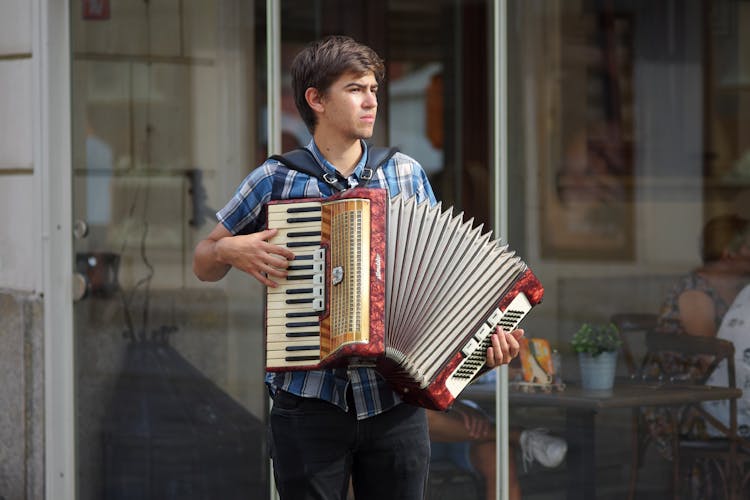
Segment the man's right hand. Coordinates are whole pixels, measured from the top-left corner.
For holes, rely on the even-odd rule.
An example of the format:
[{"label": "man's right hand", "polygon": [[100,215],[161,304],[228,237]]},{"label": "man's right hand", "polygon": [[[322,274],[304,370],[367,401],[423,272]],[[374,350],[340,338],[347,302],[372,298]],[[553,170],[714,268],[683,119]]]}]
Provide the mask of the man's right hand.
[{"label": "man's right hand", "polygon": [[269,239],[276,235],[277,230],[271,229],[247,235],[233,235],[221,224],[217,224],[210,234],[196,246],[193,262],[193,269],[196,276],[200,279],[206,281],[218,281],[233,267],[249,274],[265,285],[271,287],[279,286],[272,278],[283,278],[287,276],[288,262],[294,259],[294,255],[291,251],[284,247],[268,243]]},{"label": "man's right hand", "polygon": [[286,269],[295,256],[293,252],[284,247],[268,243],[268,240],[277,234],[277,229],[268,229],[254,234],[234,236],[223,238],[217,242],[217,254],[220,261],[225,262],[238,269],[251,275],[266,286],[274,287],[279,285],[270,278],[285,278],[288,273]]}]

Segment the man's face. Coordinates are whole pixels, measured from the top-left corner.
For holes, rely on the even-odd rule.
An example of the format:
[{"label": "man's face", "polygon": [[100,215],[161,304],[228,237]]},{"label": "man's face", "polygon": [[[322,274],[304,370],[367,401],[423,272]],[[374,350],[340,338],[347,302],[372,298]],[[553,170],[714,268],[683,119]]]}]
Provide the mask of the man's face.
[{"label": "man's face", "polygon": [[323,111],[318,114],[317,132],[339,136],[342,140],[366,139],[372,137],[377,111],[377,96],[378,84],[373,74],[369,72],[364,74],[346,73],[335,81],[321,99]]}]

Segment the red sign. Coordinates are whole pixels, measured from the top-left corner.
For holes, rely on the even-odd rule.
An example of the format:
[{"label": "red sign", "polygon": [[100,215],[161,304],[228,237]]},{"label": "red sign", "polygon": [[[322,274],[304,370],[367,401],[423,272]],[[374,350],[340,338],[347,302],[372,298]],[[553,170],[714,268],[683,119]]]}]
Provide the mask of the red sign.
[{"label": "red sign", "polygon": [[83,0],[83,19],[88,20],[106,20],[110,18],[110,4],[109,0]]}]

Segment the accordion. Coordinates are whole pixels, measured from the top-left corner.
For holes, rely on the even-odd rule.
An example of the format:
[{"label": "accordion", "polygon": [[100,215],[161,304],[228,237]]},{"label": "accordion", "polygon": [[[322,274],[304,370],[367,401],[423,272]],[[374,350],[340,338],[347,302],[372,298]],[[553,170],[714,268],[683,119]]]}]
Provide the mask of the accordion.
[{"label": "accordion", "polygon": [[279,229],[269,243],[289,248],[295,255],[288,268],[288,276],[266,292],[266,371],[305,370],[339,366],[370,366],[376,369],[404,401],[428,408],[445,410],[483,367],[491,333],[497,325],[512,331],[531,308],[542,301],[543,287],[520,257],[469,221],[437,205],[396,196],[391,200],[384,189],[356,188],[329,198],[273,201],[267,205],[268,228]]}]

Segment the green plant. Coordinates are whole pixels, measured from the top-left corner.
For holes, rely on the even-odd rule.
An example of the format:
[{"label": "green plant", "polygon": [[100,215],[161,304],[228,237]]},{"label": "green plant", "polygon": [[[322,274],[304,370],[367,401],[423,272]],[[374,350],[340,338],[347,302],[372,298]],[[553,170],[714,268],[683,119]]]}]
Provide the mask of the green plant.
[{"label": "green plant", "polygon": [[578,353],[587,353],[593,356],[597,356],[603,352],[608,352],[617,351],[622,344],[622,340],[618,329],[613,323],[605,324],[594,324],[584,323],[574,335],[570,343],[574,351]]}]

